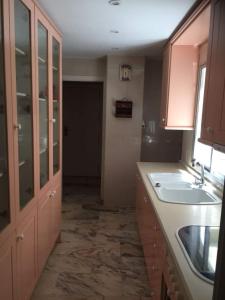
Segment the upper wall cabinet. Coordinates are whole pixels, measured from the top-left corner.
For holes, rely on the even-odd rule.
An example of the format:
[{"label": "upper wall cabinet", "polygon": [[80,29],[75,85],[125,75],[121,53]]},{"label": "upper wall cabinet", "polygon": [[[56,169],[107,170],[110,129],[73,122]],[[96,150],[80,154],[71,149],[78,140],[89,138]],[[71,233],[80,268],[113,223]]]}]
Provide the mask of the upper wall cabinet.
[{"label": "upper wall cabinet", "polygon": [[209,33],[210,15],[210,7],[208,3],[210,1],[203,1],[199,7],[169,42],[164,52],[163,71],[162,96],[161,109],[161,127],[168,129],[174,129],[189,130],[194,128],[195,112],[195,103],[198,72],[199,46],[207,41]]},{"label": "upper wall cabinet", "polygon": [[1,139],[0,146],[0,189],[1,193],[0,208],[0,243],[3,236],[8,235],[11,226],[14,221],[13,214],[13,183],[13,167],[12,160],[8,158],[11,157],[13,149],[12,145],[13,141],[12,134],[13,130],[12,123],[12,110],[11,112],[12,104],[11,100],[10,69],[10,46],[8,42],[9,38],[9,4],[7,0],[2,0],[0,3],[0,135]]},{"label": "upper wall cabinet", "polygon": [[208,65],[206,77],[206,81],[204,105],[203,114],[201,138],[200,141],[212,145],[214,144],[225,145],[225,1],[221,0],[214,0],[212,3],[212,8],[209,43],[208,61]]},{"label": "upper wall cabinet", "polygon": [[59,88],[60,84],[59,85],[60,81],[59,75],[60,67],[59,61],[60,63],[60,45],[58,41],[53,37],[52,42],[52,76],[53,80],[52,84],[53,102],[53,107],[52,105],[53,111],[53,163],[53,173],[55,174],[59,171],[60,161],[60,155],[59,148],[60,150],[59,137],[59,124],[60,96],[60,92]]},{"label": "upper wall cabinet", "polygon": [[16,184],[19,201],[19,210],[24,209],[27,205],[35,196],[35,159],[34,160],[35,155],[34,151],[35,147],[36,127],[35,110],[34,87],[35,87],[34,74],[34,5],[32,1],[24,0],[13,0],[12,13],[14,23],[13,38],[13,50],[14,54],[13,59],[13,95],[15,100],[14,113],[15,143],[16,147],[15,156],[15,164]]}]

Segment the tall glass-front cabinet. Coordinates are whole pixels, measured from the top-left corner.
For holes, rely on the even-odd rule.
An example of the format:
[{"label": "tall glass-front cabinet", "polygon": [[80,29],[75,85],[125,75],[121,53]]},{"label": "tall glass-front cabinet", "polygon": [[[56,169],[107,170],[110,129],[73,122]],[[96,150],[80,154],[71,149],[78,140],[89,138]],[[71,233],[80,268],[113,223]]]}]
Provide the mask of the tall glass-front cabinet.
[{"label": "tall glass-front cabinet", "polygon": [[14,299],[21,300],[29,298],[51,250],[59,234],[61,206],[61,142],[62,136],[61,125],[62,100],[61,77],[61,36],[52,22],[34,0],[0,0],[0,284],[1,296],[5,299]]}]

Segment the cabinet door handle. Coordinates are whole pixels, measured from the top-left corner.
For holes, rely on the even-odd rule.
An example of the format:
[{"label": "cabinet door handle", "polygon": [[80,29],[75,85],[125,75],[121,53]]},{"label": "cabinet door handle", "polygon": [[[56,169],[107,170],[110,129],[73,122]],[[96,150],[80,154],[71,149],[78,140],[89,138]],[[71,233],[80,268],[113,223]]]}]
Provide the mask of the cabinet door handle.
[{"label": "cabinet door handle", "polygon": [[144,202],[147,203],[147,197],[144,197]]},{"label": "cabinet door handle", "polygon": [[162,123],[164,124],[166,120],[165,118],[162,118]]},{"label": "cabinet door handle", "polygon": [[21,130],[22,128],[21,124],[15,124],[14,127],[15,130]]},{"label": "cabinet door handle", "polygon": [[17,241],[22,241],[24,238],[24,234],[22,233],[16,237]]}]

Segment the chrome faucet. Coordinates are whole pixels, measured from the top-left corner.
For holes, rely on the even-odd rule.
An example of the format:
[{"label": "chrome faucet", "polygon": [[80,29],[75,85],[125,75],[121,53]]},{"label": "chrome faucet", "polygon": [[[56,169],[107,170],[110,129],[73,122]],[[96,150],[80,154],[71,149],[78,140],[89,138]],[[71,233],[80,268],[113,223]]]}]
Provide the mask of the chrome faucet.
[{"label": "chrome faucet", "polygon": [[195,166],[197,166],[201,168],[201,174],[200,178],[197,178],[196,176],[195,180],[195,184],[199,186],[200,187],[202,187],[205,183],[205,171],[204,164],[202,164],[198,162],[197,163],[195,159],[192,160],[192,164],[193,168]]}]

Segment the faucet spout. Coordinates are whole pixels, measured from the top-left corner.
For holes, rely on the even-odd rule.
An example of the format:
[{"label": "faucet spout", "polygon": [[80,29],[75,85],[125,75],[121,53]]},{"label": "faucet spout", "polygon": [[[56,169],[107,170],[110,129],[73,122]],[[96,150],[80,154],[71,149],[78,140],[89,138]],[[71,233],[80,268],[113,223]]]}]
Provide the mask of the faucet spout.
[{"label": "faucet spout", "polygon": [[198,162],[197,161],[196,166],[198,166],[202,169],[201,170],[200,185],[204,185],[205,183],[205,173],[204,164],[202,164]]}]

